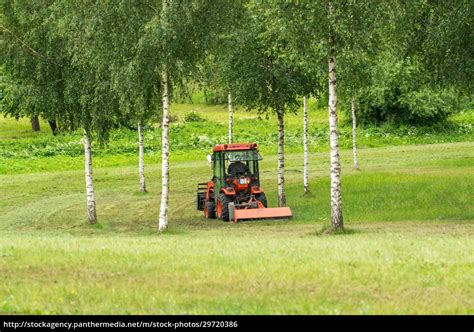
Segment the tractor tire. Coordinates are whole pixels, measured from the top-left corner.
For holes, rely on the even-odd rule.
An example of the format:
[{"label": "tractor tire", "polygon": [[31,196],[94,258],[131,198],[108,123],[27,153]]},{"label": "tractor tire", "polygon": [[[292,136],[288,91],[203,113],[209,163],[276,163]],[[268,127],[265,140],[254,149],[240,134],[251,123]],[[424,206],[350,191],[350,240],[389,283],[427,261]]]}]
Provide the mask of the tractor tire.
[{"label": "tractor tire", "polygon": [[223,193],[220,193],[218,197],[217,208],[217,217],[223,220],[224,221],[229,221],[229,209],[228,205],[230,201],[228,197]]},{"label": "tractor tire", "polygon": [[264,207],[267,208],[268,202],[267,204],[267,199],[265,193],[260,193],[260,194],[256,196],[256,199],[261,202]]},{"label": "tractor tire", "polygon": [[215,205],[214,201],[205,201],[204,213],[207,220],[208,219],[215,219],[216,217],[216,212]]}]

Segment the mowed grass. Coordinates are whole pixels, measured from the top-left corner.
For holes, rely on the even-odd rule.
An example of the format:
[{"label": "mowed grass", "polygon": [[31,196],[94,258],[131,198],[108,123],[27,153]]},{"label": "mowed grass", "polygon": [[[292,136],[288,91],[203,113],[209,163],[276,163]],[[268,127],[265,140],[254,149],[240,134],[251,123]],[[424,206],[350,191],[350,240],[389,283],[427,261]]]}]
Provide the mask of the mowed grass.
[{"label": "mowed grass", "polygon": [[358,228],[359,233],[328,237],[315,236],[313,225],[246,226],[230,229],[160,236],[114,236],[82,237],[60,236],[12,236],[1,245],[2,270],[0,310],[4,313],[41,313],[122,314],[126,313],[161,314],[344,314],[472,313],[473,305],[472,229],[466,224],[447,225],[433,224],[416,225],[409,223],[402,229],[391,223],[384,226],[393,229],[383,231],[369,227]]},{"label": "mowed grass", "polygon": [[[348,233],[340,235],[320,235],[329,218],[328,153],[313,153],[311,157],[311,196],[302,195],[302,154],[287,154],[286,181],[288,203],[294,214],[292,221],[266,221],[231,224],[218,221],[206,221],[194,207],[195,184],[209,179],[211,171],[206,161],[172,162],[171,170],[170,228],[160,236],[156,231],[159,208],[160,164],[149,164],[146,169],[149,193],[139,194],[136,166],[97,167],[94,174],[99,224],[91,227],[86,224],[83,170],[58,171],[0,176],[0,313],[186,314],[474,314],[474,211],[473,206],[474,142],[448,144],[400,146],[360,150],[361,171],[351,170],[351,150],[342,150],[344,216]],[[276,155],[263,155],[261,179],[272,207],[276,205]]]}]

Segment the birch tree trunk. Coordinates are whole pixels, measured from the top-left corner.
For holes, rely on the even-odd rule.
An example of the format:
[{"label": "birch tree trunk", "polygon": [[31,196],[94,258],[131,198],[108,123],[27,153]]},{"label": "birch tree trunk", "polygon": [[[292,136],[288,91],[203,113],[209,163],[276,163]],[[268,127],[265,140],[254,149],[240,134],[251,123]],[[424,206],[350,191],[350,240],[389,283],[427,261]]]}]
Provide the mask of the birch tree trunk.
[{"label": "birch tree trunk", "polygon": [[139,149],[139,174],[140,188],[140,192],[146,192],[146,186],[144,170],[144,137],[142,124],[141,121],[138,125],[138,129]]},{"label": "birch tree trunk", "polygon": [[88,132],[84,129],[83,136],[83,140],[85,156],[85,171],[86,193],[87,206],[88,220],[89,224],[93,224],[97,223],[96,209],[94,192],[92,170],[92,160],[91,147],[90,140]]},{"label": "birch tree trunk", "polygon": [[168,223],[168,204],[169,182],[169,143],[168,139],[169,119],[169,106],[168,83],[168,69],[166,64],[163,65],[162,80],[162,85],[163,89],[162,94],[163,111],[162,122],[162,185],[161,200],[159,222],[159,231],[163,231],[167,227]]},{"label": "birch tree trunk", "polygon": [[286,198],[284,188],[284,136],[285,138],[284,129],[284,114],[283,110],[277,111],[278,119],[278,203],[280,207],[285,206],[286,204]]},{"label": "birch tree trunk", "polygon": [[228,135],[228,140],[229,144],[232,143],[233,139],[233,116],[232,97],[231,93],[229,90],[228,97],[228,108],[229,116]]},{"label": "birch tree trunk", "polygon": [[304,115],[304,130],[303,134],[304,154],[304,170],[303,174],[304,178],[304,193],[307,194],[310,192],[309,187],[309,171],[308,167],[309,161],[308,137],[308,117],[307,104],[307,100],[306,96],[303,97]]},{"label": "birch tree trunk", "polygon": [[351,102],[352,122],[352,131],[353,151],[354,170],[359,170],[359,163],[357,157],[356,135],[356,123],[355,104],[355,99],[356,98],[352,97]]},{"label": "birch tree trunk", "polygon": [[329,75],[329,116],[330,138],[330,158],[331,196],[331,223],[333,230],[343,229],[342,199],[341,194],[341,169],[339,157],[339,151],[337,115],[337,101],[336,78],[336,52],[334,47],[331,47],[328,63]]},{"label": "birch tree trunk", "polygon": [[40,131],[40,125],[38,116],[36,115],[31,118],[32,130],[35,131]]}]

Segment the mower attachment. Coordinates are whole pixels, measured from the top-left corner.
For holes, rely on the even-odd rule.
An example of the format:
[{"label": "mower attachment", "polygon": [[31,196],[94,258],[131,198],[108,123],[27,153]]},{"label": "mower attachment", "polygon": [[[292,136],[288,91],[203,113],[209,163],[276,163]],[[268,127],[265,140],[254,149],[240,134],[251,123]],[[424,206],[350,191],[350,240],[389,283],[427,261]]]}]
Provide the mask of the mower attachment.
[{"label": "mower attachment", "polygon": [[[280,207],[278,208],[249,208],[241,209],[235,208],[233,212],[233,219],[234,223],[241,221],[251,220],[270,219],[287,219],[292,217],[292,213],[289,207]],[[232,212],[230,214],[232,217]]]}]

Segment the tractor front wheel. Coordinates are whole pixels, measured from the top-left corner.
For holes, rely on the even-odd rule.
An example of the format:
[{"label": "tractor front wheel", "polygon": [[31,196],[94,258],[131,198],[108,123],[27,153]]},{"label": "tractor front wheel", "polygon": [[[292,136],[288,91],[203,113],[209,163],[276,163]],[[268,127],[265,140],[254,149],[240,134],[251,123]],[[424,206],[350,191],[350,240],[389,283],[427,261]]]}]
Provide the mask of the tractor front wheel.
[{"label": "tractor front wheel", "polygon": [[214,201],[210,200],[212,201],[205,201],[205,206],[204,211],[206,219],[215,219],[216,217],[216,212],[215,205]]},{"label": "tractor front wheel", "polygon": [[265,193],[261,192],[263,193],[261,193],[257,196],[256,197],[257,200],[261,202],[264,207],[267,208],[267,199]]},{"label": "tractor front wheel", "polygon": [[229,209],[228,205],[230,201],[228,197],[223,193],[220,193],[218,197],[217,206],[217,217],[220,218],[225,221],[229,221]]}]

